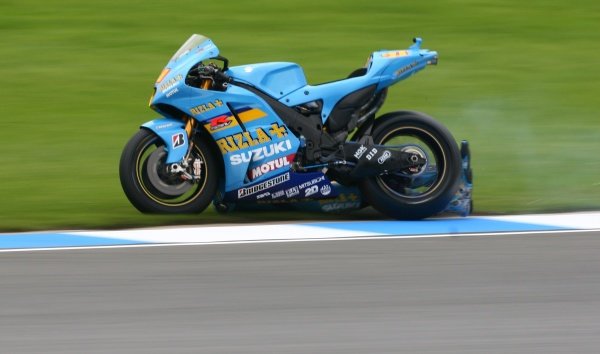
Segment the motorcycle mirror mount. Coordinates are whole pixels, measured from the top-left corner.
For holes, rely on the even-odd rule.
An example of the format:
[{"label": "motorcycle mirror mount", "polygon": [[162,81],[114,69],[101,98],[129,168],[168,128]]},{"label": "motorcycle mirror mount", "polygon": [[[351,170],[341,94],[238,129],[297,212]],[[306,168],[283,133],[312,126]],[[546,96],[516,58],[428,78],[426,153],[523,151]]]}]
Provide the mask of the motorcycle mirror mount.
[{"label": "motorcycle mirror mount", "polygon": [[419,50],[421,48],[422,38],[418,37],[414,37],[416,38],[413,38],[413,43],[414,43],[409,49]]}]

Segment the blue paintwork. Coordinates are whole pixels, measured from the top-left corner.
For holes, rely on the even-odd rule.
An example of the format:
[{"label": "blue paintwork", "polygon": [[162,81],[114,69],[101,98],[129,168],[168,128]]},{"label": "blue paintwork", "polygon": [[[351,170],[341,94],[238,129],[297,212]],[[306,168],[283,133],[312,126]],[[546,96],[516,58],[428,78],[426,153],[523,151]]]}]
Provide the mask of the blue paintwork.
[{"label": "blue paintwork", "polygon": [[282,62],[273,62],[231,67],[227,73],[240,81],[245,82],[261,89],[274,98],[279,99],[289,94],[306,86],[307,84],[303,70],[298,64]]}]

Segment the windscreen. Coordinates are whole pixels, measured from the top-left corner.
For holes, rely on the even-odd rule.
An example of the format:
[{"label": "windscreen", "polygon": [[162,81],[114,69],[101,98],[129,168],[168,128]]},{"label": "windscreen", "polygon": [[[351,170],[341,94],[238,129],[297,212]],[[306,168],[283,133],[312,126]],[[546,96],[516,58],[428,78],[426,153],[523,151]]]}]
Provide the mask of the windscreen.
[{"label": "windscreen", "polygon": [[194,34],[179,48],[179,49],[173,56],[169,61],[175,61],[179,59],[188,53],[193,49],[199,47],[203,43],[210,40],[210,39],[202,35]]}]

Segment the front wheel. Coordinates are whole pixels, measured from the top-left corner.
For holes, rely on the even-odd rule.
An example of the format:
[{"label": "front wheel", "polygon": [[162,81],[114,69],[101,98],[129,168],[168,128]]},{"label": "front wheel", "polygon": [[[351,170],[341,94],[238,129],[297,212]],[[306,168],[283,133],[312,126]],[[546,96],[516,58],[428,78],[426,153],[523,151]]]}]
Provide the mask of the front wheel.
[{"label": "front wheel", "polygon": [[457,145],[449,131],[441,124],[429,116],[416,112],[392,112],[384,115],[376,120],[372,136],[375,144],[383,145],[390,150],[399,150],[417,154],[427,162],[423,165],[418,167],[412,167],[404,171],[380,175],[363,180],[360,185],[362,194],[375,209],[395,219],[414,220],[425,218],[443,211],[456,192],[460,181],[461,161]]},{"label": "front wheel", "polygon": [[[195,176],[194,180],[187,178],[181,173],[170,173],[165,163],[167,155],[164,142],[152,132],[142,128],[138,133],[133,136],[125,147],[121,157],[119,170],[122,187],[129,200],[139,211],[153,213],[194,213],[203,211],[208,205],[216,193],[219,174],[218,164],[208,144],[201,140],[195,141],[188,159],[189,169]],[[194,163],[197,170],[192,170]]]}]

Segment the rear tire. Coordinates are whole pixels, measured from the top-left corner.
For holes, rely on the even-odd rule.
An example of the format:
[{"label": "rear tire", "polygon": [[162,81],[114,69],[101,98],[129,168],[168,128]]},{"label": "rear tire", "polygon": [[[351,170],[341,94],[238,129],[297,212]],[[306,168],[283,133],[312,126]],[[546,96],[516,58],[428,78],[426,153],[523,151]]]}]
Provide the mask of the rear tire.
[{"label": "rear tire", "polygon": [[122,187],[129,201],[141,212],[154,213],[195,213],[202,212],[210,203],[216,193],[220,170],[210,146],[202,140],[195,141],[190,157],[201,161],[201,171],[200,178],[197,182],[185,181],[177,175],[167,173],[165,164],[166,154],[164,142],[152,132],[146,129],[141,129],[130,140],[125,147],[121,156],[119,172]]},{"label": "rear tire", "polygon": [[428,162],[422,169],[371,177],[361,181],[360,186],[364,198],[377,210],[384,214],[396,219],[415,220],[432,216],[444,210],[458,189],[461,173],[461,163],[460,154],[456,143],[450,132],[440,123],[434,119],[424,114],[416,112],[394,112],[383,115],[376,120],[372,136],[375,144],[386,145],[387,148],[415,151],[424,156]]}]

